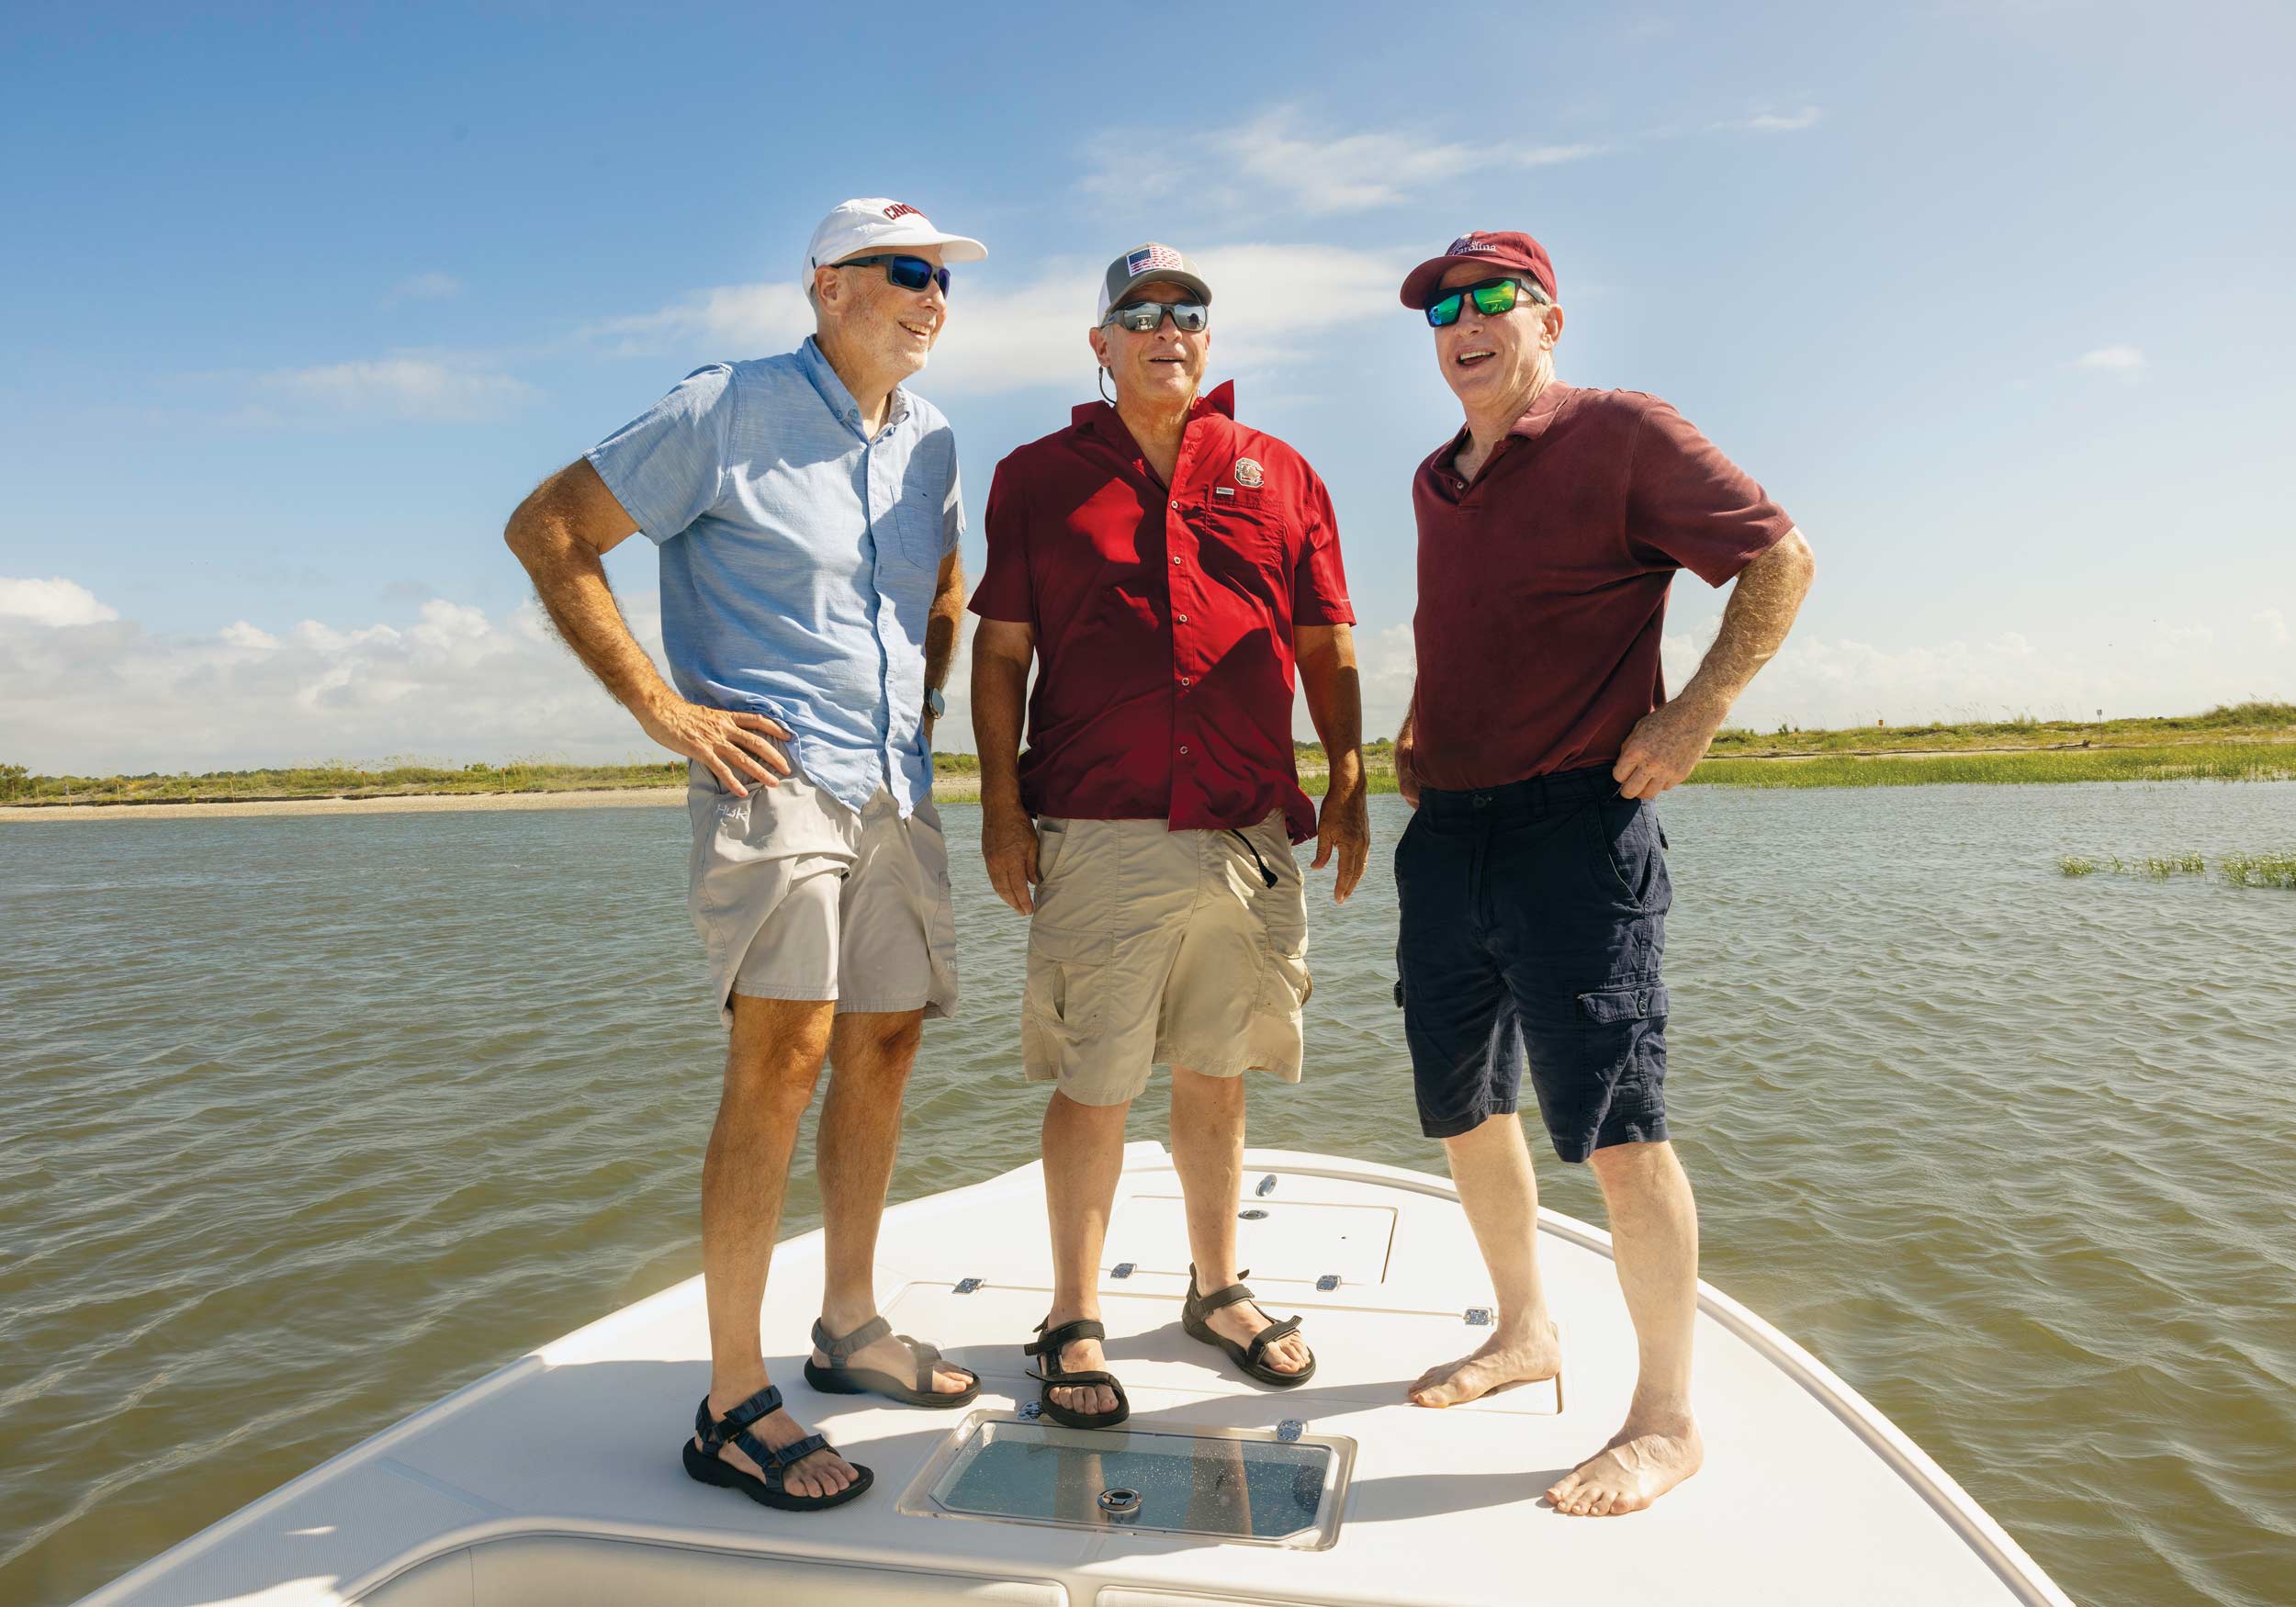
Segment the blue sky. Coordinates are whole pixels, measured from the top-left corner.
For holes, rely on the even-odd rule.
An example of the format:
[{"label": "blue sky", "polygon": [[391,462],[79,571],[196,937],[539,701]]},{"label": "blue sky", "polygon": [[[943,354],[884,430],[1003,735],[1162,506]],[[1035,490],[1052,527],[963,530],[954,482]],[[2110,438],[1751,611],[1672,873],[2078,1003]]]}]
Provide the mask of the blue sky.
[{"label": "blue sky", "polygon": [[[958,429],[979,571],[978,509],[996,461],[1091,394],[1083,335],[1097,266],[1146,237],[1199,255],[1221,295],[1213,371],[1238,380],[1242,413],[1305,451],[1332,486],[1359,613],[1370,730],[1390,731],[1410,678],[1411,468],[1458,421],[1422,326],[1393,301],[1401,270],[1467,227],[1531,229],[1555,255],[1565,309],[1564,377],[1665,395],[1761,479],[1811,535],[1821,577],[1792,644],[1739,706],[1746,724],[2181,710],[2244,696],[2296,696],[2296,518],[2290,511],[2296,128],[2284,88],[2296,23],[2286,7],[2034,3],[1915,6],[1395,8],[1174,6],[1097,22],[1073,8],[9,8],[0,25],[0,202],[10,320],[0,360],[0,759],[92,771],[352,758],[636,757],[643,738],[541,632],[498,531],[523,492],[702,362],[786,349],[797,336],[795,264],[814,221],[846,195],[890,194],[990,244],[990,261],[962,272],[943,343],[919,383]],[[1669,661],[1693,665],[1720,601],[1694,579],[1676,589]],[[610,568],[641,634],[652,628],[653,556],[632,542]]]}]

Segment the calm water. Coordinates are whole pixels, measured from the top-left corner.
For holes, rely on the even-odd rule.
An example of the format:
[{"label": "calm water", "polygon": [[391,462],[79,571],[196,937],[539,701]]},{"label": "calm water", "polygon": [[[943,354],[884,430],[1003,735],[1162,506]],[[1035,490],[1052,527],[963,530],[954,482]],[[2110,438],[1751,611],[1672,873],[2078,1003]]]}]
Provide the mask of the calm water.
[{"label": "calm water", "polygon": [[[0,1601],[66,1601],[522,1350],[697,1271],[695,1188],[721,1049],[683,908],[684,813],[643,809],[444,815],[21,825],[0,837]],[[1929,1449],[2085,1603],[2290,1602],[2296,1585],[2296,895],[2058,875],[2056,855],[2296,848],[2296,786],[2178,784],[1676,794],[1665,805],[1677,886],[1670,1095],[1705,1215],[1707,1275],[1815,1350]],[[1390,989],[1393,899],[1385,854],[1345,912],[1316,903],[1307,1094],[1254,1087],[1252,1139],[1441,1170],[1416,1133]],[[1041,1103],[1016,1071],[1020,930],[966,852],[955,857],[967,1011],[928,1032],[896,1190],[909,1196],[981,1178],[1029,1160]],[[1600,1220],[1590,1179],[1542,1163],[1548,1203]],[[787,1231],[814,1225],[812,1167],[801,1158]],[[1163,1137],[1160,1099],[1136,1109],[1132,1137]],[[1406,818],[1393,798],[1374,801],[1383,845]],[[949,807],[952,843],[974,841],[977,815]]]}]

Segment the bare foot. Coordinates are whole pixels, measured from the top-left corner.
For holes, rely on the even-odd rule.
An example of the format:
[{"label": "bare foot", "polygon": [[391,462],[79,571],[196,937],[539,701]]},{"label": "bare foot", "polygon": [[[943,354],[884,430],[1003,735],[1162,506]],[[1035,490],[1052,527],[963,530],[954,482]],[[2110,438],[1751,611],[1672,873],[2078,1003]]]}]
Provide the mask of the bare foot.
[{"label": "bare foot", "polygon": [[[880,1371],[906,1383],[914,1380],[916,1366],[909,1350],[890,1334],[849,1355],[844,1365],[848,1366]],[[943,1359],[933,1370],[930,1387],[935,1393],[959,1394],[974,1382],[972,1373]],[[812,1359],[816,1366],[830,1367],[832,1359],[816,1347],[812,1353]]]},{"label": "bare foot", "polygon": [[1472,1400],[1508,1386],[1553,1378],[1559,1375],[1562,1360],[1559,1334],[1550,1322],[1542,1335],[1533,1338],[1497,1334],[1470,1354],[1429,1369],[1406,1392],[1413,1404],[1438,1409]]},{"label": "bare foot", "polygon": [[1640,1422],[1631,1419],[1604,1449],[1545,1492],[1557,1511],[1574,1516],[1617,1515],[1648,1508],[1669,1490],[1701,1468],[1704,1448],[1694,1423],[1686,1414]]},{"label": "bare foot", "polygon": [[[1230,1305],[1209,1314],[1204,1320],[1209,1328],[1234,1343],[1247,1347],[1253,1338],[1273,1322],[1260,1309],[1256,1301],[1247,1300]],[[1294,1374],[1308,1366],[1312,1352],[1300,1334],[1294,1332],[1267,1346],[1261,1354],[1261,1360],[1276,1371]]]},{"label": "bare foot", "polygon": [[[810,1498],[827,1497],[845,1489],[856,1480],[856,1471],[832,1448],[823,1448],[782,1471],[783,1488],[793,1495]],[[751,1424],[749,1429],[769,1449],[777,1450],[806,1436],[807,1432],[785,1410],[773,1412]],[[739,1470],[762,1478],[764,1469],[729,1440],[717,1451],[719,1458]],[[748,1397],[744,1392],[722,1398],[713,1392],[708,1408],[714,1419]],[[697,1433],[693,1442],[698,1449],[702,1443]]]},{"label": "bare foot", "polygon": [[[1115,1392],[1105,1385],[1058,1386],[1049,1389],[1046,1396],[1052,1403],[1079,1414],[1097,1414],[1114,1410],[1119,1403]],[[1101,1341],[1088,1338],[1075,1340],[1062,1349],[1059,1359],[1062,1370],[1072,1372],[1107,1370]],[[1048,1328],[1056,1328],[1075,1318],[1066,1317],[1047,1323]]]}]

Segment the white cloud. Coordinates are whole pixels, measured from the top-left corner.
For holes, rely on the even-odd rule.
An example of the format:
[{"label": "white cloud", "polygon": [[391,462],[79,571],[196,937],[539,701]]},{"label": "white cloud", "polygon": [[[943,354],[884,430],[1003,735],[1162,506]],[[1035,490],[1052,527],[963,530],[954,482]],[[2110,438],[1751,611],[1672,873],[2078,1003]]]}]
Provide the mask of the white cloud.
[{"label": "white cloud", "polygon": [[468,358],[403,354],[384,358],[277,371],[259,376],[255,388],[267,402],[242,416],[243,421],[274,425],[305,421],[316,413],[336,416],[381,416],[417,421],[459,422],[487,421],[507,415],[540,394],[534,386]]},{"label": "white cloud", "polygon": [[62,577],[45,579],[0,578],[0,618],[28,621],[37,625],[52,628],[87,625],[118,620],[118,611],[99,601],[86,588]]},{"label": "white cloud", "polygon": [[2146,358],[2140,349],[2126,345],[2114,345],[2089,351],[2077,359],[2074,365],[2083,369],[2110,374],[2133,380],[2140,376],[2146,365]]},{"label": "white cloud", "polygon": [[253,651],[265,651],[277,648],[280,645],[277,638],[244,621],[239,621],[226,626],[220,634],[221,639],[229,646]]},{"label": "white cloud", "polygon": [[2286,646],[2291,642],[2291,631],[2282,609],[2268,606],[2251,616],[2253,622],[2264,625],[2270,641],[2277,646]]},{"label": "white cloud", "polygon": [[401,281],[386,293],[382,303],[387,308],[407,300],[435,300],[451,298],[461,294],[463,287],[461,282],[453,276],[441,272],[424,272]]},{"label": "white cloud", "polygon": [[[212,635],[162,635],[119,618],[74,585],[59,583],[96,610],[94,622],[65,630],[11,610],[0,614],[0,759],[50,773],[102,773],[231,768],[412,754],[452,762],[537,756],[602,761],[662,758],[557,639],[531,601],[501,617],[437,598],[423,603],[412,623],[374,623],[343,629],[310,619],[276,633],[239,620]],[[638,638],[659,660],[658,605],[650,592],[625,596],[624,604]],[[13,598],[22,582],[0,582],[0,598]]]},{"label": "white cloud", "polygon": [[1759,132],[1795,132],[1808,129],[1819,122],[1824,115],[1822,109],[1815,106],[1804,106],[1797,110],[1788,113],[1768,111],[1759,112],[1734,125],[1722,125]]},{"label": "white cloud", "polygon": [[[2021,633],[2005,633],[1992,639],[1887,649],[1849,639],[1795,635],[1758,677],[1729,717],[1732,725],[1769,730],[1784,721],[1806,728],[2011,718],[2018,715],[2092,718],[2100,707],[2110,715],[2173,714],[2258,697],[2287,697],[2296,681],[2296,665],[2269,651],[2240,652],[2220,642],[2212,627],[2160,625],[2134,643],[2085,640],[2077,646],[2041,645]],[[1686,635],[1668,635],[1662,647],[1668,686],[1678,689],[1694,670],[1706,645]]]},{"label": "white cloud", "polygon": [[1175,191],[1184,183],[1191,200],[1226,206],[1271,204],[1312,216],[1356,212],[1413,200],[1431,184],[1472,172],[1546,166],[1592,158],[1608,148],[1592,142],[1515,147],[1501,140],[1443,142],[1414,133],[1378,130],[1333,135],[1306,129],[1295,107],[1276,107],[1245,122],[1160,143],[1157,161],[1142,165],[1136,139],[1103,138],[1095,171],[1086,179],[1086,190],[1124,204]]},{"label": "white cloud", "polygon": [[[1216,373],[1255,372],[1318,354],[1308,341],[1349,322],[1395,314],[1394,290],[1408,264],[1401,257],[1325,245],[1238,243],[1191,253],[1216,293],[1212,363]],[[957,281],[949,324],[916,388],[928,397],[999,392],[1042,385],[1088,388],[1094,369],[1086,340],[1101,263],[1063,257],[1048,261],[1026,284],[1003,288],[969,276]],[[628,354],[670,350],[693,360],[729,359],[790,350],[813,330],[813,315],[798,287],[792,282],[726,286],[698,292],[657,311],[596,324],[587,333]],[[1309,278],[1317,286],[1314,298],[1300,298],[1297,287]]]}]

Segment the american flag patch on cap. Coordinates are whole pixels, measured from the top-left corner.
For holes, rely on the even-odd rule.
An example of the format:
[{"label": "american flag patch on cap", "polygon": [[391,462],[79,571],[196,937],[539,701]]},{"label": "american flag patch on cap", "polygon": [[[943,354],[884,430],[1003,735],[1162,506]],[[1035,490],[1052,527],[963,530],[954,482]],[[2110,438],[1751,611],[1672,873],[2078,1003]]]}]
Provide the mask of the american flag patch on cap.
[{"label": "american flag patch on cap", "polygon": [[1126,264],[1128,275],[1134,277],[1153,270],[1181,270],[1184,265],[1181,254],[1171,248],[1159,244],[1152,243],[1128,254]]}]

